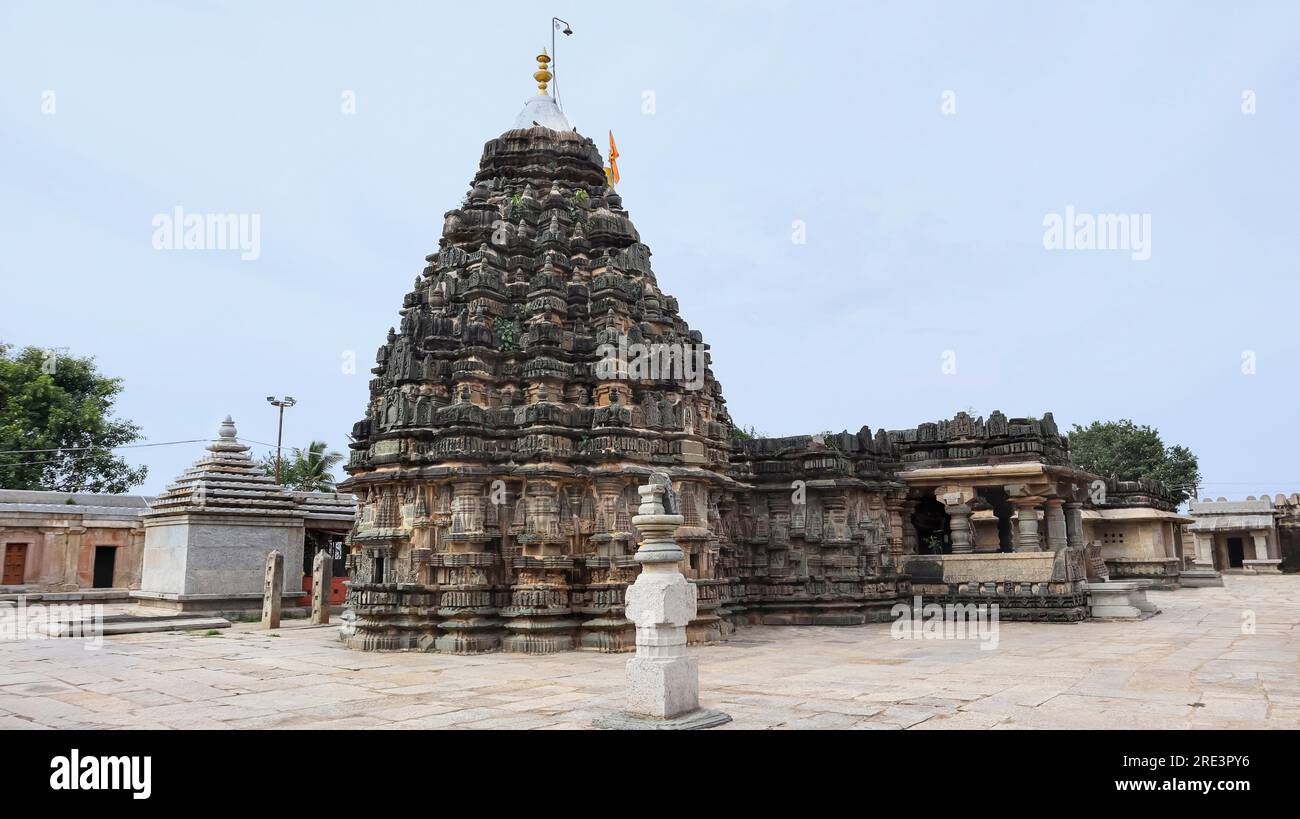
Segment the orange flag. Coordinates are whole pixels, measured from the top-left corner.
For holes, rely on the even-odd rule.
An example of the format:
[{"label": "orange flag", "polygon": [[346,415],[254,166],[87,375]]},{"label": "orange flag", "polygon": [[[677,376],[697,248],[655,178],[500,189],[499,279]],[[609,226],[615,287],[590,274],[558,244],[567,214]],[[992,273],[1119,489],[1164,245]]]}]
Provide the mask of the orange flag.
[{"label": "orange flag", "polygon": [[607,176],[612,184],[617,184],[620,180],[619,169],[618,171],[617,160],[619,153],[611,130],[609,133],[610,146],[609,155],[609,167],[607,170]]}]

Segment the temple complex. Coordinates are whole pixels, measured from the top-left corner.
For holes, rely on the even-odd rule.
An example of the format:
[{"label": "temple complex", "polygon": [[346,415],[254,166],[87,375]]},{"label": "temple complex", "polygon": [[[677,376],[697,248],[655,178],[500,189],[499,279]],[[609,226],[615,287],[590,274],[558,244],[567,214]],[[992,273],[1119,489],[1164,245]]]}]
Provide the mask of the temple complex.
[{"label": "temple complex", "polygon": [[1224,497],[1194,501],[1189,505],[1194,521],[1187,529],[1195,544],[1194,559],[1197,564],[1212,567],[1218,571],[1271,574],[1280,572],[1285,560],[1293,568],[1300,563],[1300,493],[1289,496],[1278,494],[1272,499],[1268,495],[1250,496],[1241,501],[1229,501]]},{"label": "temple complex", "polygon": [[0,582],[0,602],[19,599],[70,602],[132,602],[144,606],[219,613],[258,608],[262,600],[260,585],[267,551],[277,547],[289,550],[297,562],[285,562],[285,596],[296,597],[310,589],[305,581],[316,553],[323,550],[335,558],[342,573],[344,541],[354,524],[356,499],[345,493],[297,491],[278,486],[248,454],[248,446],[236,440],[234,424],[227,417],[202,458],[159,497],[43,491],[0,490],[0,552],[4,559],[4,574]]},{"label": "temple complex", "polygon": [[[1003,618],[1070,622],[1088,617],[1087,583],[1103,581],[1109,561],[1126,577],[1177,575],[1179,517],[1161,500],[1142,505],[1148,487],[1111,487],[1111,504],[1095,491],[1106,482],[1076,467],[1053,418],[965,414],[903,430],[750,440],[733,426],[702,335],[681,320],[676,299],[661,290],[641,240],[592,140],[577,133],[547,91],[547,56],[540,56],[539,89],[507,132],[487,142],[465,200],[445,214],[441,240],[401,303],[400,320],[379,349],[364,418],[355,425],[345,488],[358,496],[358,516],[349,541],[349,646],[371,650],[554,652],[578,648],[621,652],[634,646],[623,594],[637,574],[636,492],[654,471],[668,474],[684,521],[673,536],[684,552],[680,570],[697,588],[698,610],[687,631],[692,643],[721,639],[744,623],[850,625],[887,618],[891,605],[919,594],[930,601],[999,603]],[[1088,556],[1089,531],[1116,548]]]},{"label": "temple complex", "polygon": [[130,594],[138,605],[181,611],[236,612],[262,608],[266,555],[273,550],[283,554],[283,592],[289,606],[304,590],[303,578],[317,550],[334,551],[334,545],[354,522],[354,498],[342,494],[293,491],[277,483],[249,456],[249,446],[239,441],[233,420],[227,416],[201,459],[183,473],[140,514],[143,531],[143,553],[139,588]]}]

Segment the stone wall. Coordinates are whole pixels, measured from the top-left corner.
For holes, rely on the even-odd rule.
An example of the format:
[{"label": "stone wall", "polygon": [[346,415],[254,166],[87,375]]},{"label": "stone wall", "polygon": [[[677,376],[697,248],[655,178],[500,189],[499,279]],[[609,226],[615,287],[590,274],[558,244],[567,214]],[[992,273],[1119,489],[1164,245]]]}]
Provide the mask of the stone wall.
[{"label": "stone wall", "polygon": [[123,590],[139,588],[143,532],[138,516],[146,507],[146,498],[140,496],[8,490],[0,490],[0,554],[10,546],[25,546],[25,565],[22,582],[0,589],[11,593],[68,592],[93,588],[96,549],[102,547],[115,549],[111,588]]}]

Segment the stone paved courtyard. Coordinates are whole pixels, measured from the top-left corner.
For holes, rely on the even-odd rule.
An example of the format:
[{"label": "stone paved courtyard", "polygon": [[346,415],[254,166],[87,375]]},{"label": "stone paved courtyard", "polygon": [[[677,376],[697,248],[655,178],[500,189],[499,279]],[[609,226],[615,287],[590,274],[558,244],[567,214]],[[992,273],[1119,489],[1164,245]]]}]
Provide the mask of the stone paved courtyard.
[{"label": "stone paved courtyard", "polygon": [[[1273,577],[1224,576],[1225,587],[1150,594],[1163,613],[1142,623],[1002,624],[996,650],[980,650],[978,640],[892,640],[887,623],[857,627],[743,628],[726,644],[698,648],[703,705],[729,712],[735,721],[723,729],[798,728],[934,729],[953,728],[1299,728],[1300,715],[1300,575]],[[196,632],[107,637],[102,650],[88,651],[77,641],[0,642],[0,728],[586,728],[594,716],[620,708],[624,656],[574,652],[547,656],[382,654],[347,651],[337,639],[336,629],[290,622],[274,633],[244,623],[210,637]],[[1243,611],[1255,612],[1255,634],[1242,634]]]}]

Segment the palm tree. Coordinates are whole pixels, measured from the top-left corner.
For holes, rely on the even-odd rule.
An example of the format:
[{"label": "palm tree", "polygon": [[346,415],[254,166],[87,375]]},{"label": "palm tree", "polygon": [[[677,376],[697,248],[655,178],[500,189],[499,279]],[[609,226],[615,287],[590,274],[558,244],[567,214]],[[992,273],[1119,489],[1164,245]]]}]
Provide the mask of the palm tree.
[{"label": "palm tree", "polygon": [[[306,449],[293,448],[283,462],[281,468],[281,484],[300,491],[335,492],[335,479],[331,471],[345,458],[343,454],[336,452],[326,452],[327,444],[322,441],[312,441]],[[270,474],[274,475],[274,452],[263,461],[263,468]]]}]

